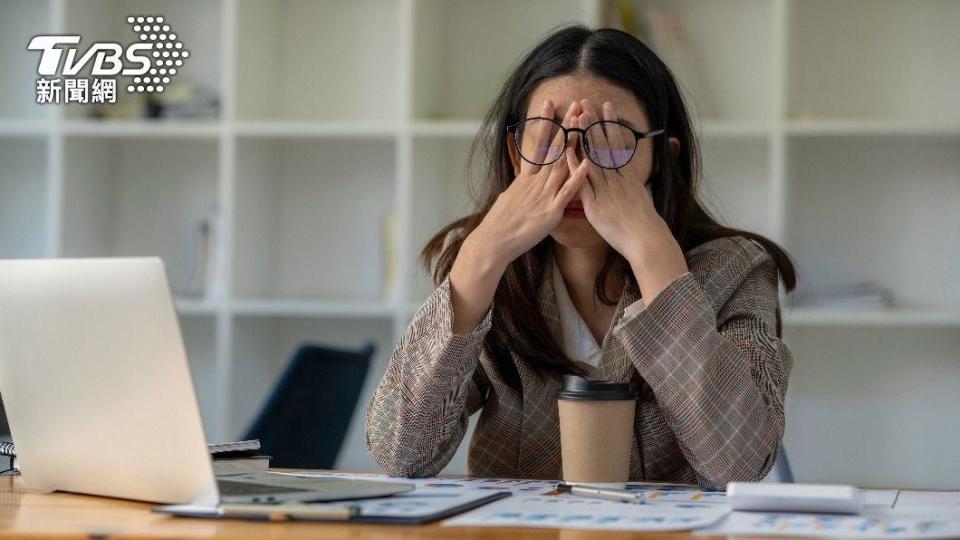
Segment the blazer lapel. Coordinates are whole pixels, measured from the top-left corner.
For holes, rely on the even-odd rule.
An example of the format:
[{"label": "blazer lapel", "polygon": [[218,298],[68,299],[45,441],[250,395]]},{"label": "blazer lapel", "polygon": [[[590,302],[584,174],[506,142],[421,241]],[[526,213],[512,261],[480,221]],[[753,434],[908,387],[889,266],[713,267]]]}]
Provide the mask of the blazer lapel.
[{"label": "blazer lapel", "polygon": [[[601,379],[626,382],[630,381],[636,370],[633,366],[619,341],[613,337],[611,330],[619,324],[623,317],[625,308],[641,298],[638,287],[634,284],[632,279],[628,276],[626,285],[618,303],[614,316],[601,344],[601,357],[598,372]],[[556,263],[552,251],[545,260],[545,267],[544,278],[539,287],[540,309],[551,335],[556,343],[562,348],[564,347],[563,332],[556,295],[556,289],[553,283],[552,265]]]},{"label": "blazer lapel", "polygon": [[[560,388],[560,377],[552,374],[541,377],[526,361],[513,356],[523,389],[522,396],[522,423],[520,427],[520,465],[518,472],[522,478],[535,478],[556,479],[560,477],[561,463],[560,438],[556,395]],[[562,347],[562,329],[549,265],[553,264],[552,253],[545,260],[547,269],[539,286],[538,293],[540,301],[539,307],[551,335],[555,342]],[[526,459],[522,456],[539,456],[539,459]]]},{"label": "blazer lapel", "polygon": [[620,298],[616,311],[601,346],[601,358],[598,370],[601,377],[605,380],[628,382],[632,379],[635,372],[635,367],[629,359],[620,341],[613,336],[612,329],[617,327],[623,317],[626,308],[641,298],[629,277]]},{"label": "blazer lapel", "polygon": [[545,260],[545,264],[544,277],[540,285],[538,292],[540,300],[540,309],[550,333],[554,340],[562,349],[564,346],[562,325],[560,319],[559,309],[556,297],[556,290],[553,281],[553,273],[552,268],[555,263],[553,253],[550,251]]}]

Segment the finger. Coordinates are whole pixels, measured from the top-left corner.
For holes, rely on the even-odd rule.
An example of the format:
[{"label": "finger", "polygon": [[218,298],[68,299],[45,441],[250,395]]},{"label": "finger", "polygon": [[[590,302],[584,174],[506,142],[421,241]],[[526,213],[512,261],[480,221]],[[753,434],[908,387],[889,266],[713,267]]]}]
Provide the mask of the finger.
[{"label": "finger", "polygon": [[[557,148],[561,154],[553,164],[553,168],[544,185],[544,190],[552,195],[557,192],[573,168],[570,168],[563,157],[565,150],[564,148]],[[561,125],[567,126],[572,122],[574,117],[573,113],[575,109],[573,102],[568,108]]]},{"label": "finger", "polygon": [[[589,128],[588,140],[591,151],[591,155],[595,161],[604,167],[604,168],[614,166],[613,156],[611,152],[611,143],[608,139],[608,132],[600,125]],[[601,117],[599,112],[591,101],[585,99],[583,105],[585,111],[589,119],[584,129],[599,121]]]},{"label": "finger", "polygon": [[589,162],[584,161],[579,166],[572,170],[573,172],[559,190],[554,201],[558,206],[565,207],[582,189],[586,183]]},{"label": "finger", "polygon": [[[589,159],[585,159],[589,164],[588,180],[596,193],[605,187],[606,179],[602,169],[595,163]],[[580,126],[584,129],[592,122],[589,112],[584,112],[579,119]],[[595,156],[595,150],[591,146],[591,156]],[[596,156],[592,159],[597,159]]]},{"label": "finger", "polygon": [[[608,140],[610,141],[611,155],[615,159],[613,164],[625,163],[627,155],[631,152],[633,145],[627,142],[625,128],[615,124],[608,132]],[[603,103],[602,109],[603,119],[614,122],[619,121],[614,104],[610,100]]]},{"label": "finger", "polygon": [[[571,104],[568,117],[563,125],[568,128],[580,128],[579,117],[582,113],[582,108],[579,101],[573,101]],[[582,139],[579,133],[573,132],[569,134],[568,146],[576,150],[581,144]]]},{"label": "finger", "polygon": [[573,143],[566,148],[565,152],[565,156],[567,163],[568,169],[572,171],[577,169],[581,162],[580,158],[576,156],[575,146]]},{"label": "finger", "polygon": [[576,174],[580,174],[583,170],[583,179],[578,190],[581,199],[589,198],[592,202],[596,198],[596,194],[593,190],[593,186],[590,185],[590,179],[589,175],[591,163],[589,159],[582,159],[578,158],[576,153],[573,148],[567,148],[567,167]]},{"label": "finger", "polygon": [[560,159],[546,167],[550,167],[550,172],[543,185],[543,193],[547,194],[551,196],[555,195],[569,175],[570,170],[565,159]]},{"label": "finger", "polygon": [[[538,123],[530,133],[521,133],[518,144],[521,149],[521,154],[528,159],[521,158],[521,171],[532,175],[538,173],[542,166],[527,160],[538,162],[542,161],[549,146],[550,134],[550,126],[547,122]],[[553,118],[554,112],[554,105],[551,99],[546,99],[543,103],[540,112],[537,116],[548,118]]]},{"label": "finger", "polygon": [[[622,135],[619,127],[614,124],[607,129],[601,130],[594,128],[593,132],[599,132],[603,133],[602,140],[606,143],[603,148],[606,150],[601,152],[602,160],[604,167],[600,168],[600,172],[607,181],[607,186],[611,189],[623,188],[621,181],[623,177],[619,169],[609,168],[614,167],[620,162],[617,153],[622,151]],[[610,115],[615,119],[615,114],[611,111],[612,103],[606,100],[602,107],[603,120],[611,120]],[[619,144],[616,142],[615,137],[621,141]]]}]

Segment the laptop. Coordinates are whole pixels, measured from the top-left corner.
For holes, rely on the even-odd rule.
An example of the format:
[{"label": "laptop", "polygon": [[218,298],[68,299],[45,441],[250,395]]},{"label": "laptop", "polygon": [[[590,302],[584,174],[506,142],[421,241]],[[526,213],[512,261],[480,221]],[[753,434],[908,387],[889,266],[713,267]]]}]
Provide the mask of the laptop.
[{"label": "laptop", "polygon": [[25,487],[49,491],[58,490],[170,504],[187,504],[207,507],[229,504],[330,501],[386,496],[413,490],[410,484],[334,478],[310,478],[275,474],[265,471],[215,478],[178,321],[163,264],[159,258],[0,260],[0,388]]}]

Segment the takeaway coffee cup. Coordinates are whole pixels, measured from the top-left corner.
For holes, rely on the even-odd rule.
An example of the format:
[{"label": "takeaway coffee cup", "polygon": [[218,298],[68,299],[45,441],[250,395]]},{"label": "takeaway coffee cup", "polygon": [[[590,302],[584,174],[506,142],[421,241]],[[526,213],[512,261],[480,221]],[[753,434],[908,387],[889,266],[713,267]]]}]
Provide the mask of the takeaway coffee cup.
[{"label": "takeaway coffee cup", "polygon": [[558,395],[558,404],[560,425],[563,480],[568,483],[595,484],[614,486],[622,486],[628,481],[635,409],[637,394],[625,383],[605,381],[592,381],[576,376],[566,375]]}]

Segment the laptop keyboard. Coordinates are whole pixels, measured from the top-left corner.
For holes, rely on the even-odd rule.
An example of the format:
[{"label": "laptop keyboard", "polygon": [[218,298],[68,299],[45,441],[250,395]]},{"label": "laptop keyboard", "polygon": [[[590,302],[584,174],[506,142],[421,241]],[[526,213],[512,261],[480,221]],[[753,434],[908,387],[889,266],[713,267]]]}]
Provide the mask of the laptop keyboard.
[{"label": "laptop keyboard", "polygon": [[220,479],[217,482],[220,495],[225,496],[238,496],[283,493],[302,492],[311,490],[301,488],[243,482]]}]

